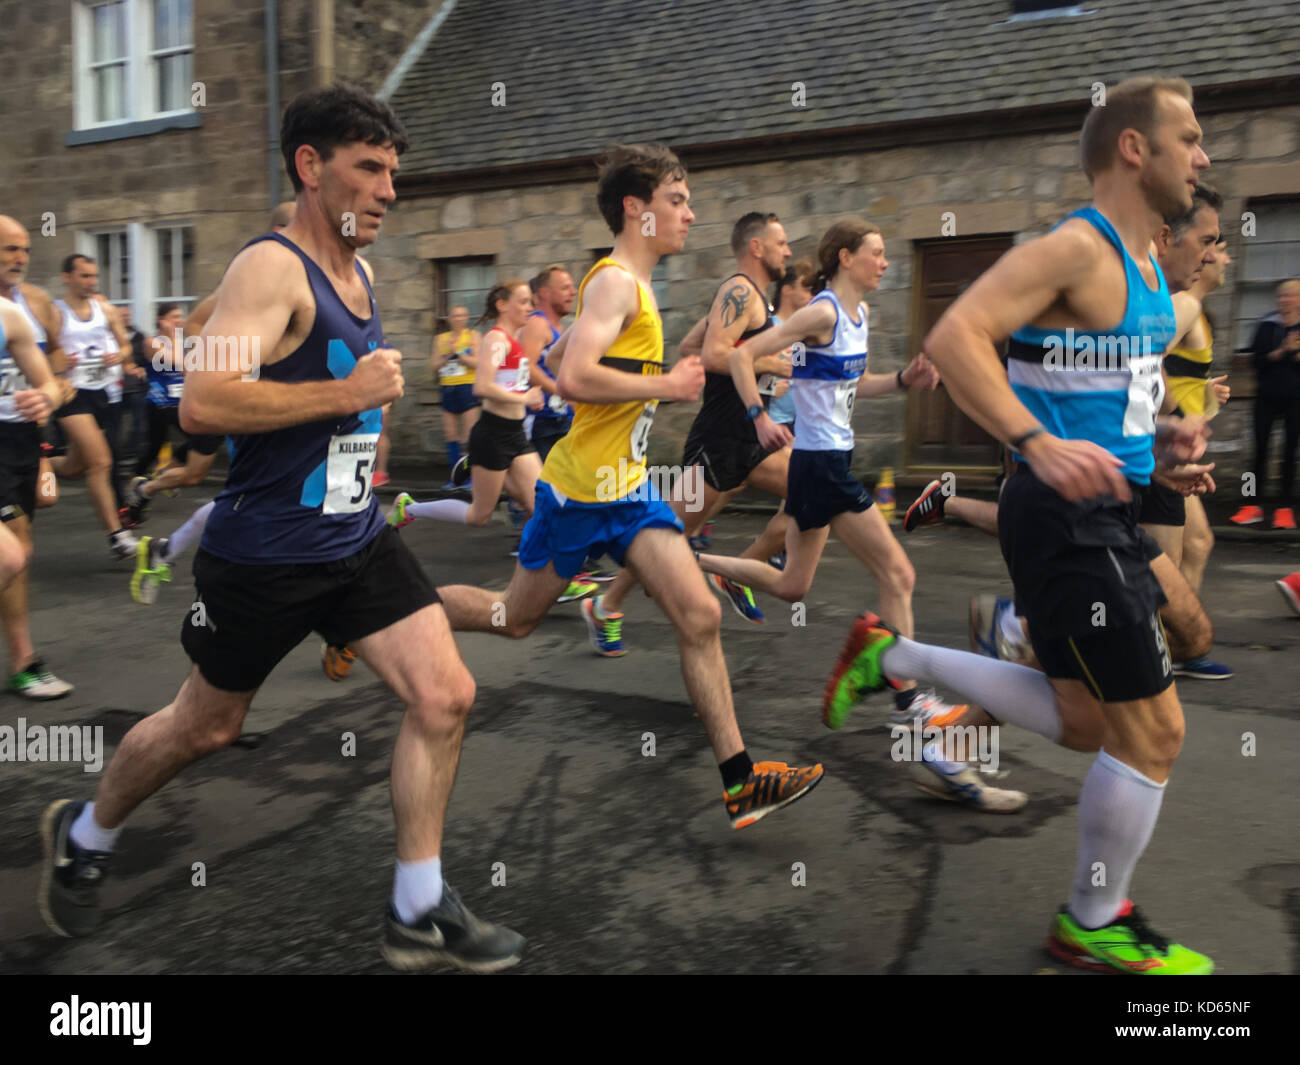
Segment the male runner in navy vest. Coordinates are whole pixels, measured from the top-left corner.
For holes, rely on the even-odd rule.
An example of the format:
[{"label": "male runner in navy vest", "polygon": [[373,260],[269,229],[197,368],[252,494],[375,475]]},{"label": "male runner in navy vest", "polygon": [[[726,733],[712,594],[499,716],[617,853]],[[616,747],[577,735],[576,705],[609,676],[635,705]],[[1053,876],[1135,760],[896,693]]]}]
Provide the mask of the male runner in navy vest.
[{"label": "male runner in navy vest", "polygon": [[400,537],[386,525],[370,488],[383,405],[403,394],[399,353],[386,347],[369,276],[355,252],[372,243],[395,196],[392,178],[408,141],[389,105],[341,84],[301,94],[283,114],[280,147],[299,199],[295,221],[282,233],[258,237],[235,258],[221,284],[217,307],[202,335],[247,338],[260,344],[260,373],[255,380],[235,369],[188,371],[179,419],[186,432],[231,434],[236,444],[229,477],[209,519],[193,566],[198,596],[182,627],[182,643],[195,665],[172,704],[136,725],[123,739],[92,803],[64,800],[51,805],[42,824],[47,859],[39,902],[48,925],[64,935],[87,935],[99,924],[99,892],[118,833],[128,814],[188,764],[234,740],[258,687],[281,659],[313,630],[354,650],[406,704],[390,778],[399,859],[382,952],[393,967],[419,970],[444,961],[481,972],[518,962],[525,941],[513,931],[473,918],[441,876],[441,831],[475,683],[458,654],[438,596]]},{"label": "male runner in navy vest", "polygon": [[[1209,165],[1185,80],[1147,77],[1121,82],[1089,113],[1081,134],[1081,160],[1094,190],[1094,204],[1068,217],[1050,233],[1012,249],[949,308],[924,343],[955,402],[988,431],[1016,451],[1017,469],[1004,486],[998,516],[1002,548],[1036,656],[1046,672],[904,639],[871,614],[858,618],[826,691],[825,722],[838,728],[860,695],[905,677],[947,684],[1000,720],[1026,727],[1068,748],[1099,751],[1080,792],[1077,862],[1069,897],[1052,924],[1047,945],[1056,958],[1081,967],[1150,975],[1205,974],[1214,970],[1211,959],[1155,933],[1127,897],[1134,870],[1153,834],[1169,776],[1182,744],[1185,723],[1157,610],[1165,598],[1148,562],[1159,550],[1137,525],[1140,497],[1158,465],[1164,478],[1200,483],[1208,467],[1188,465],[1205,451],[1203,421],[1156,421],[1163,394],[1160,360],[1176,333],[1173,302],[1151,251],[1163,222],[1190,209],[1199,172]],[[998,362],[997,346],[1010,336],[1007,369]]]}]

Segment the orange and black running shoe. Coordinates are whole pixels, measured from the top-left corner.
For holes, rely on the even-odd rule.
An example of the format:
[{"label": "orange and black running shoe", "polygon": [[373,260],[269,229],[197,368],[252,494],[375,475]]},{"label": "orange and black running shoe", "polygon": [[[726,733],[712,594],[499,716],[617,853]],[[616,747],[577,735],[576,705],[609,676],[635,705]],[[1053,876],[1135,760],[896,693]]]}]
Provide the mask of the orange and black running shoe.
[{"label": "orange and black running shoe", "polygon": [[725,805],[733,827],[739,829],[753,824],[768,814],[801,798],[820,782],[825,772],[821,763],[808,767],[792,767],[782,762],[756,762],[747,781],[724,793]]}]

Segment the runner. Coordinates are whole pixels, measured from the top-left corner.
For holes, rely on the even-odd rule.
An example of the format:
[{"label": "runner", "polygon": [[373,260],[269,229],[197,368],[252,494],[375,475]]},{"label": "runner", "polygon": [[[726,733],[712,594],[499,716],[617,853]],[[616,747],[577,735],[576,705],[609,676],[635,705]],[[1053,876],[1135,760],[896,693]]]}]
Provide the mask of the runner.
[{"label": "runner", "polygon": [[525,428],[529,438],[536,448],[540,461],[544,462],[555,442],[567,433],[572,423],[573,410],[556,391],[554,375],[546,368],[546,354],[560,336],[562,319],[572,311],[577,291],[570,274],[560,264],[551,264],[530,281],[536,308],[530,315],[519,337],[530,368],[531,384],[543,391],[545,401],[539,409],[525,414]]},{"label": "runner", "polygon": [[[0,617],[9,651],[10,671],[8,690],[29,699],[44,700],[64,697],[74,688],[51,674],[32,646],[27,605],[27,572],[32,552],[31,522],[36,508],[41,451],[39,422],[44,422],[64,395],[37,343],[27,315],[16,303],[0,297],[0,589]],[[20,238],[15,232],[4,237],[6,248],[11,240],[25,241],[25,231]]]},{"label": "runner", "polygon": [[[737,344],[772,327],[772,309],[766,298],[766,288],[782,276],[790,251],[784,228],[775,214],[754,211],[744,214],[733,226],[730,242],[737,270],[719,284],[699,342],[699,324],[684,339],[680,350],[694,357],[697,342],[706,373],[702,404],[688,434],[684,449],[682,492],[671,504],[688,537],[694,537],[707,520],[748,482],[784,500],[790,448],[770,454],[759,444],[728,371],[727,357]],[[625,653],[621,636],[624,600],[637,581],[629,571],[622,571],[604,594],[583,608],[593,645],[599,654],[614,658]],[[717,577],[715,581],[740,616],[758,624],[764,620],[749,589]],[[777,377],[790,375],[789,361],[776,354],[762,360],[763,390],[769,398]],[[766,559],[780,549],[780,540],[769,534],[748,549],[747,558]]]},{"label": "runner", "polygon": [[611,147],[602,165],[596,198],[615,239],[612,252],[592,266],[579,289],[576,323],[552,351],[560,392],[576,406],[573,427],[550,452],[537,487],[535,512],[525,529],[515,573],[505,594],[461,585],[439,589],[453,628],[522,638],[534,629],[591,552],[604,552],[631,569],[676,628],[686,689],[706,729],[723,779],[725,808],[734,828],[742,828],[806,794],[824,775],[821,765],[798,769],[778,762],[752,762],[741,739],[719,635],[720,608],[693,562],[678,518],[659,497],[645,470],[646,447],[658,400],[695,401],[704,380],[699,360],[686,357],[664,374],[662,327],[650,282],[652,270],[662,256],[681,251],[692,219],[684,167],[664,145],[619,145]]},{"label": "runner", "polygon": [[[188,373],[180,420],[186,431],[234,434],[235,453],[227,484],[215,502],[195,563],[197,599],[182,624],[182,642],[195,664],[172,704],[131,728],[106,767],[93,803],[61,800],[49,806],[42,823],[46,861],[39,899],[43,916],[54,932],[87,936],[101,922],[101,888],[121,827],[128,814],[188,764],[234,740],[256,691],[278,662],[314,628],[352,648],[406,704],[393,756],[392,787],[398,861],[383,943],[384,958],[397,969],[419,969],[446,962],[482,972],[517,964],[525,944],[518,934],[473,917],[443,878],[440,855],[443,822],[475,683],[460,659],[437,594],[399,537],[386,527],[369,482],[382,405],[403,394],[400,354],[386,347],[368,270],[355,251],[373,242],[394,195],[392,180],[406,137],[390,106],[352,87],[336,86],[303,93],[288,106],[282,121],[281,150],[298,196],[298,214],[285,232],[258,237],[231,262],[205,335],[258,337],[264,358],[258,380],[208,368]],[[338,224],[344,212],[356,220],[355,228]]]},{"label": "runner", "polygon": [[[881,395],[903,388],[934,389],[939,377],[924,355],[917,355],[906,368],[890,375],[868,373],[868,308],[863,297],[877,288],[888,265],[879,228],[863,219],[849,219],[830,226],[818,246],[819,267],[811,301],[777,328],[735,347],[730,357],[735,388],[764,450],[787,449],[792,439],[789,429],[774,423],[762,407],[755,372],[761,360],[794,344],[793,387],[799,432],[789,464],[786,512],[791,521],[786,534],[786,568],[778,570],[763,559],[737,559],[708,553],[697,556],[702,569],[793,603],[803,599],[810,588],[830,532],[874,574],[880,589],[881,608],[905,632],[913,631],[912,594],[916,574],[895,536],[873,506],[872,496],[849,472],[854,442],[852,420],[855,398]],[[943,720],[966,709],[946,704],[935,692],[908,684],[895,693],[897,722]]]},{"label": "runner", "polygon": [[[892,678],[923,678],[950,685],[1007,722],[1025,726],[1067,747],[1099,752],[1080,792],[1078,861],[1069,900],[1054,920],[1048,945],[1055,956],[1074,965],[1148,975],[1212,972],[1210,959],[1154,933],[1127,897],[1135,867],[1154,830],[1165,787],[1182,742],[1184,724],[1157,610],[1163,597],[1150,563],[1150,547],[1137,524],[1137,497],[1157,464],[1175,468],[1203,454],[1205,427],[1195,421],[1156,423],[1162,392],[1158,361],[1176,333],[1173,303],[1150,249],[1164,219],[1189,210],[1198,172],[1208,166],[1186,81],[1138,77],[1111,89],[1104,107],[1093,107],[1082,129],[1082,156],[1095,204],[1070,216],[1050,233],[1011,250],[950,307],[924,343],[955,402],[984,428],[1018,452],[1018,470],[1005,486],[998,514],[1002,545],[1033,646],[1048,675],[968,653],[916,644],[867,613],[856,622],[826,689],[823,712],[827,724],[838,728],[863,694],[888,688]],[[1116,369],[1099,367],[1095,353],[1123,336],[1130,357]],[[1188,484],[1203,481],[1204,466],[1179,469]],[[1001,367],[996,347],[1011,334],[1008,369]]]},{"label": "runner", "polygon": [[[479,340],[478,333],[467,328],[469,310],[460,304],[452,308],[446,319],[448,330],[435,338],[432,365],[441,387],[442,418],[447,449],[449,470],[454,470],[459,463],[473,428],[480,414],[480,403],[473,390],[477,360],[475,353]],[[443,486],[445,491],[461,487],[450,480]]]},{"label": "runner", "polygon": [[61,315],[59,342],[69,365],[67,380],[76,391],[75,396],[55,414],[68,442],[67,455],[52,459],[52,468],[61,481],[84,476],[91,505],[108,535],[110,553],[119,560],[134,556],[139,542],[122,524],[124,501],[115,464],[117,430],[120,424],[122,359],[131,347],[111,305],[98,292],[98,265],[89,257],[73,254],[62,263],[67,298],[54,302]]}]

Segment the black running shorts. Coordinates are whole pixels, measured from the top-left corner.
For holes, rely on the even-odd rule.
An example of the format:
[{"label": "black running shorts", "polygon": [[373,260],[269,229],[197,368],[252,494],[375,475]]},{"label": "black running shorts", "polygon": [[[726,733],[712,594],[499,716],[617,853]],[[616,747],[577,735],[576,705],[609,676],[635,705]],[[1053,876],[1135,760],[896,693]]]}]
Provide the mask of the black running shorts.
[{"label": "black running shorts", "polygon": [[98,425],[103,429],[103,421],[110,405],[109,395],[106,389],[78,389],[72,399],[55,412],[55,417],[60,419],[79,414],[90,414],[94,416]]},{"label": "black running shorts", "polygon": [[40,429],[33,423],[0,422],[0,521],[6,522],[25,515],[30,521],[34,515],[40,463]]},{"label": "black running shorts", "polygon": [[1144,524],[1179,527],[1185,526],[1186,520],[1185,497],[1180,493],[1153,481],[1141,489],[1142,499],[1139,521]]},{"label": "black running shorts", "polygon": [[1069,503],[1022,464],[1003,486],[999,506],[999,539],[1015,587],[1017,612],[1027,618],[1032,645],[1048,676],[1080,679],[1107,701],[1127,701],[1157,695],[1171,683],[1171,668],[1156,612],[1166,599],[1148,563],[1161,552],[1151,537],[1138,527],[1141,486],[1132,485],[1134,500],[1126,503],[1110,497]]},{"label": "black running shorts", "polygon": [[740,487],[748,478],[751,472],[772,453],[760,444],[751,423],[726,427],[715,424],[706,424],[697,416],[688,434],[683,453],[683,467],[703,466],[705,482],[717,492],[724,493]]},{"label": "black running shorts", "polygon": [[205,679],[217,689],[245,692],[257,689],[280,661],[314,630],[337,646],[371,635],[440,600],[434,587],[396,531],[387,525],[363,549],[333,563],[258,565],[231,562],[201,549],[196,554],[193,567],[197,595],[182,624],[182,645]]},{"label": "black running shorts", "polygon": [[487,411],[483,410],[470,433],[468,444],[469,464],[493,471],[507,471],[514,459],[523,453],[536,452],[536,447],[528,439],[523,428],[523,419],[507,419]]},{"label": "black running shorts", "polygon": [[874,504],[871,494],[851,473],[852,451],[793,449],[790,457],[785,511],[796,522],[800,531],[823,527],[839,514],[847,512],[864,512]]}]

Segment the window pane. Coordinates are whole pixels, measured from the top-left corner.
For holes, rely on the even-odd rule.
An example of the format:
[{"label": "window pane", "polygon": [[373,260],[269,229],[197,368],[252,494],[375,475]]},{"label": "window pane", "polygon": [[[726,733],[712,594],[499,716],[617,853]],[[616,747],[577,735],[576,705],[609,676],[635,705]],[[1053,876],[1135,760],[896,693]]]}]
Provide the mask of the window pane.
[{"label": "window pane", "polygon": [[443,295],[443,314],[449,313],[452,306],[463,305],[467,307],[471,325],[483,312],[487,294],[497,282],[495,264],[490,261],[472,261],[468,262],[452,262],[445,264],[446,288]]},{"label": "window pane", "polygon": [[95,121],[100,122],[114,121],[125,118],[125,64],[103,67],[95,70],[92,81],[95,103]]},{"label": "window pane", "polygon": [[126,29],[125,6],[122,2],[96,6],[93,10],[94,24],[92,59],[96,62],[125,58],[126,54]]},{"label": "window pane", "polygon": [[181,291],[176,295],[194,295],[194,258],[195,252],[193,227],[185,227],[180,230],[181,236],[181,266],[179,277]]},{"label": "window pane", "polygon": [[157,247],[158,263],[157,277],[159,286],[158,291],[161,296],[170,296],[175,294],[173,282],[172,229],[160,229],[155,231],[155,238]]},{"label": "window pane", "polygon": [[155,59],[156,69],[157,93],[156,107],[159,112],[175,110],[182,106],[182,101],[178,94],[179,70],[182,57],[173,55]]},{"label": "window pane", "polygon": [[154,0],[154,48],[158,49],[172,47],[177,43],[172,0]]},{"label": "window pane", "polygon": [[176,19],[178,44],[193,46],[193,20],[191,0],[179,0],[178,11]]}]

